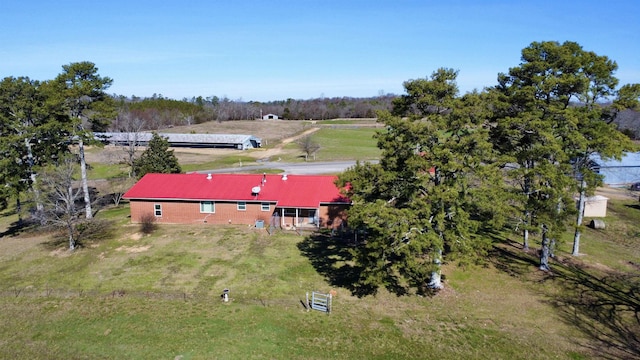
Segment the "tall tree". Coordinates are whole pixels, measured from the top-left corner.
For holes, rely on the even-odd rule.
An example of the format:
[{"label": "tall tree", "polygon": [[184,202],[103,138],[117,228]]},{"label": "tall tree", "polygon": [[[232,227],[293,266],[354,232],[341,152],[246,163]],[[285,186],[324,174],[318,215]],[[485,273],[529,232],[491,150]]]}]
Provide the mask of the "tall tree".
[{"label": "tall tree", "polygon": [[522,51],[521,64],[498,76],[498,85],[493,89],[504,102],[496,108],[498,116],[493,134],[494,145],[506,158],[508,162],[517,164],[508,174],[519,187],[523,234],[523,248],[528,248],[529,230],[539,231],[542,235],[541,269],[547,270],[553,239],[563,228],[565,220],[576,210],[573,204],[573,195],[577,188],[574,176],[576,172],[581,174],[580,188],[597,185],[597,178],[588,166],[590,156],[597,151],[606,157],[619,156],[629,143],[618,131],[604,120],[613,113],[604,110],[598,102],[615,94],[616,79],[612,74],[618,66],[606,57],[585,51],[576,42],[533,42]]},{"label": "tall tree", "polygon": [[135,162],[135,173],[140,177],[141,177],[148,173],[180,173],[181,169],[177,159],[172,150],[169,149],[169,142],[164,138],[154,132],[145,150],[140,157]]},{"label": "tall tree", "polygon": [[380,285],[398,293],[405,293],[412,287],[422,293],[442,288],[440,269],[444,258],[465,260],[485,251],[488,244],[476,231],[480,225],[479,216],[493,212],[486,204],[479,205],[474,199],[485,199],[499,192],[488,191],[487,185],[497,183],[488,179],[498,171],[486,171],[481,168],[491,166],[493,157],[485,125],[488,118],[479,94],[475,93],[459,97],[456,83],[457,71],[439,68],[430,78],[407,81],[404,86],[407,93],[396,102],[393,115],[383,112],[379,114],[379,121],[385,124],[385,130],[377,133],[378,147],[383,151],[379,164],[358,164],[339,176],[339,185],[345,186],[353,204],[349,212],[349,225],[367,233],[367,242],[355,249],[356,262],[362,269],[360,285],[373,291]]},{"label": "tall tree", "polygon": [[[588,52],[589,57],[600,61],[591,61],[589,68],[584,70],[590,81],[586,92],[580,99],[582,106],[570,109],[575,115],[579,134],[573,138],[567,139],[565,149],[571,153],[577,183],[578,201],[578,212],[575,227],[572,251],[573,256],[579,255],[581,232],[586,196],[594,191],[596,187],[602,184],[602,176],[597,173],[593,165],[593,156],[597,154],[602,159],[620,159],[623,153],[632,150],[634,146],[630,139],[616,128],[612,122],[622,108],[637,108],[640,94],[640,85],[625,85],[621,90],[622,94],[618,95],[611,106],[604,107],[599,101],[606,101],[609,97],[614,95],[614,88],[618,81],[612,76],[615,66],[606,67],[602,66],[602,62],[606,63],[606,57],[598,57]],[[633,98],[625,99],[628,90]],[[605,82],[600,79],[603,77],[610,80]]]},{"label": "tall tree", "polygon": [[98,74],[98,69],[93,62],[85,61],[63,65],[63,72],[56,77],[55,81],[59,87],[60,94],[63,98],[74,129],[73,135],[78,144],[81,172],[81,177],[85,206],[85,215],[87,219],[91,219],[93,215],[87,177],[84,143],[94,141],[91,131],[104,131],[108,124],[108,120],[115,116],[114,100],[105,92],[111,85],[113,80],[107,77],[103,77]]},{"label": "tall tree", "polygon": [[[0,82],[0,150],[2,154],[0,176],[5,189],[16,198],[18,208],[20,208],[20,194],[30,189],[34,191],[37,210],[42,210],[42,206],[35,186],[38,168],[54,160],[61,154],[68,151],[67,143],[69,130],[63,120],[63,111],[61,106],[49,97],[48,84],[32,80],[26,77],[7,77]],[[5,203],[8,197],[3,197]]]}]

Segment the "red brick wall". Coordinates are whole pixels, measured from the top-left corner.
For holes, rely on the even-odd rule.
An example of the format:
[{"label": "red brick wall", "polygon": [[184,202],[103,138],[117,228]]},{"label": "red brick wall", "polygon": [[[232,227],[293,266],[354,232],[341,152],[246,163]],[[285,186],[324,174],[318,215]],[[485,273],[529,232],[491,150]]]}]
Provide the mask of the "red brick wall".
[{"label": "red brick wall", "polygon": [[[237,202],[215,202],[215,213],[200,213],[200,201],[158,201],[130,200],[131,219],[132,223],[140,223],[143,214],[154,214],[154,205],[160,204],[162,208],[162,216],[155,218],[158,223],[184,224],[199,223],[222,224],[245,224],[254,225],[256,220],[263,220],[267,227],[275,208],[275,204],[270,204],[270,211],[262,211],[260,203],[246,203],[246,210],[242,211],[237,210]],[[346,205],[322,205],[318,214],[320,221],[321,227],[338,227],[346,218]],[[283,222],[294,225],[295,218],[286,217]],[[308,218],[300,217],[299,222],[307,222]]]},{"label": "red brick wall", "polygon": [[272,203],[269,211],[261,211],[261,203],[246,203],[246,210],[242,211],[237,210],[237,202],[215,202],[215,213],[200,213],[200,201],[150,201],[130,200],[131,221],[135,223],[141,222],[141,217],[146,213],[154,214],[154,204],[160,204],[162,208],[162,216],[155,218],[158,223],[186,224],[195,223],[228,224],[255,224],[255,220],[263,220],[268,223],[275,207]]},{"label": "red brick wall", "polygon": [[344,221],[346,224],[346,210],[348,207],[348,205],[322,205],[320,208],[320,222],[322,227],[336,228],[340,226]]}]

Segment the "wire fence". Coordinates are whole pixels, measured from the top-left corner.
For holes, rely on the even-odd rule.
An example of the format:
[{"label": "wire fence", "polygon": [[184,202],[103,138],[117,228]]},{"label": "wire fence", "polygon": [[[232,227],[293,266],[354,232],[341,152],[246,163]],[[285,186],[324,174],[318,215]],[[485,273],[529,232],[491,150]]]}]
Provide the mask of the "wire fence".
[{"label": "wire fence", "polygon": [[[176,291],[154,291],[132,290],[120,289],[109,291],[78,289],[52,288],[44,288],[40,289],[32,287],[22,288],[0,289],[0,298],[27,298],[36,299],[40,298],[63,299],[77,299],[81,298],[102,299],[141,299],[165,301],[200,302],[222,302],[222,298],[218,295],[212,295],[208,293],[198,292]],[[306,310],[305,300],[305,294],[301,294],[300,297],[282,298],[255,298],[235,297],[232,293],[229,297],[230,302],[238,303],[248,305],[256,305],[264,307],[294,308],[299,307]]]}]

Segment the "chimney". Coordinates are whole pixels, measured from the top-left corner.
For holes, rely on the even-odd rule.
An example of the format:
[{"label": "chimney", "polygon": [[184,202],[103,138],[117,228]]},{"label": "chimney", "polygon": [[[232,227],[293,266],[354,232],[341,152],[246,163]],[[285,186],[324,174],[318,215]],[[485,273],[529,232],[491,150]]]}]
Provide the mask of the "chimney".
[{"label": "chimney", "polygon": [[212,174],[210,173],[208,173],[206,178],[207,180],[211,180],[212,178]]},{"label": "chimney", "polygon": [[285,181],[287,180],[287,174],[286,173],[282,175],[282,180]]}]

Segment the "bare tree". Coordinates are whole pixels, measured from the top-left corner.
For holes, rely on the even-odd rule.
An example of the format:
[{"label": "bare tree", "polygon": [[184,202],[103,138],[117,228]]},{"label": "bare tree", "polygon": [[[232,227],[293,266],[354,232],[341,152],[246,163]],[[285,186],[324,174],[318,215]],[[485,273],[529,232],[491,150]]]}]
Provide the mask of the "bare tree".
[{"label": "bare tree", "polygon": [[320,148],[319,144],[313,140],[311,136],[306,136],[302,138],[297,142],[297,143],[301,151],[303,151],[305,155],[305,161],[308,161],[308,156],[313,156],[313,157],[315,161],[315,156],[317,152]]},{"label": "bare tree", "polygon": [[127,113],[122,116],[120,131],[126,133],[126,140],[122,146],[126,156],[124,160],[129,167],[129,178],[132,178],[136,176],[134,163],[137,157],[135,157],[137,149],[140,145],[140,136],[145,124],[144,120],[130,113]]},{"label": "bare tree", "polygon": [[110,195],[114,204],[114,205],[118,206],[120,203],[125,192],[134,185],[136,179],[131,177],[127,178],[123,178],[109,179],[109,185]]},{"label": "bare tree", "polygon": [[74,250],[76,246],[75,226],[80,220],[84,209],[82,204],[77,204],[83,193],[81,187],[73,187],[78,182],[74,179],[74,175],[78,172],[78,167],[73,157],[68,156],[61,159],[57,166],[43,172],[39,184],[41,191],[43,202],[43,210],[38,212],[35,216],[40,217],[41,222],[47,224],[51,224],[65,228],[68,232],[69,246],[69,250]]}]

